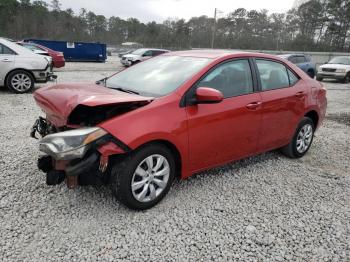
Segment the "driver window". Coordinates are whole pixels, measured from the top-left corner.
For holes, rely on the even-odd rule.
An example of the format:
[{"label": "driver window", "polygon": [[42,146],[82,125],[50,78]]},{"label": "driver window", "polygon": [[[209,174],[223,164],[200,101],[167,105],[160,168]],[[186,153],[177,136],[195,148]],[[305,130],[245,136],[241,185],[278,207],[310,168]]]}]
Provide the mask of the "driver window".
[{"label": "driver window", "polygon": [[149,50],[147,51],[142,55],[145,56],[152,56],[152,52],[153,51]]},{"label": "driver window", "polygon": [[212,71],[203,79],[195,86],[200,87],[208,87],[216,89],[222,92],[225,98],[243,95],[253,93],[253,84],[251,71],[249,63],[245,58],[241,60],[236,60],[224,63],[220,65]]}]

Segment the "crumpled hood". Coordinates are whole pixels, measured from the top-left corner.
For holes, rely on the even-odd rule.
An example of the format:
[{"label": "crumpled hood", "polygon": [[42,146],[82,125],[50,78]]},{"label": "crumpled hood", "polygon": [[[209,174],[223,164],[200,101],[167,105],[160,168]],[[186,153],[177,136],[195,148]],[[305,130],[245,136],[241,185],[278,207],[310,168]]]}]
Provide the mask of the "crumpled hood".
[{"label": "crumpled hood", "polygon": [[113,105],[137,102],[150,102],[155,98],[149,97],[145,97],[134,94],[131,94],[115,90],[98,85],[89,83],[81,83],[77,84],[62,84],[41,88],[34,93],[34,99],[39,106],[46,114],[48,119],[56,126],[63,126],[67,124],[67,119],[72,111],[79,105],[82,105],[92,107],[106,105]]}]

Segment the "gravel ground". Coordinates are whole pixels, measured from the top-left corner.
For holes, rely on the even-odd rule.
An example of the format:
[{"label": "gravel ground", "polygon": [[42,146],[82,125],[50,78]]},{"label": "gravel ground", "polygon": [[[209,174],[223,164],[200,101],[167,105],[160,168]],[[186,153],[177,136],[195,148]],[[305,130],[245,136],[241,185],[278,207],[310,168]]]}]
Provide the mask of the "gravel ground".
[{"label": "gravel ground", "polygon": [[[251,261],[350,261],[350,127],[350,85],[329,82],[324,84],[328,88],[329,108],[327,118],[323,126],[318,132],[312,148],[302,160],[290,160],[275,152],[271,152],[204,172],[184,181],[177,181],[165,199],[157,206],[145,212],[134,212],[125,208],[113,199],[110,191],[104,187],[81,187],[73,191],[66,188],[64,184],[54,187],[46,186],[44,176],[36,167],[37,154],[37,141],[29,138],[29,129],[40,112],[31,95],[14,95],[0,88],[0,179],[0,261],[117,261],[121,260],[138,261],[205,261],[213,260],[224,261],[230,260]],[[78,81],[94,81],[110,74],[122,67],[113,60],[105,64],[87,64],[69,63],[65,69],[58,72],[59,82]],[[78,72],[80,67],[87,68]]]}]

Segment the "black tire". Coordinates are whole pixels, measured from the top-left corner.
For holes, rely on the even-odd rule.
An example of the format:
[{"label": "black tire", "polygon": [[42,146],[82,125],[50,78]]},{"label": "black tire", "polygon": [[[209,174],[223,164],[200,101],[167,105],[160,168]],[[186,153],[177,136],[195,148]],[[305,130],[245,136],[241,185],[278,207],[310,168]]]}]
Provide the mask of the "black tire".
[{"label": "black tire", "polygon": [[[112,167],[111,172],[111,185],[113,193],[119,201],[127,207],[134,210],[145,210],[151,208],[160,202],[168,192],[175,177],[175,172],[176,170],[174,157],[170,150],[166,147],[161,144],[156,143],[145,146],[133,152],[128,156],[122,160],[117,161],[117,163]],[[135,198],[131,188],[133,177],[136,170],[141,163],[148,157],[153,155],[159,155],[165,158],[170,168],[170,172],[168,180],[163,190],[156,198],[147,202],[141,202]],[[149,190],[147,188],[147,193]]]},{"label": "black tire", "polygon": [[310,77],[310,78],[314,79],[315,75],[315,74],[314,70],[308,70],[307,73]]},{"label": "black tire", "polygon": [[344,83],[350,83],[350,71],[341,82]]},{"label": "black tire", "polygon": [[132,63],[131,66],[135,65],[141,62],[142,61],[136,61]]},{"label": "black tire", "polygon": [[319,81],[323,81],[323,78],[318,76],[316,76],[316,80]]},{"label": "black tire", "polygon": [[[15,70],[8,75],[6,79],[6,85],[9,90],[15,93],[20,94],[26,93],[31,91],[34,87],[34,83],[35,83],[33,76],[28,72],[23,70]],[[21,77],[22,75],[28,84],[27,83],[26,87],[21,88],[17,87],[14,83],[15,79]]]},{"label": "black tire", "polygon": [[[281,148],[281,152],[286,156],[290,158],[300,158],[304,156],[308,151],[310,148],[312,144],[313,138],[314,136],[315,126],[313,122],[310,118],[306,117],[304,117],[299,124],[293,137],[291,142],[287,145]],[[306,150],[302,152],[299,152],[297,148],[297,141],[299,134],[303,127],[308,126],[306,125],[311,125],[312,129],[312,133],[311,140]]]}]

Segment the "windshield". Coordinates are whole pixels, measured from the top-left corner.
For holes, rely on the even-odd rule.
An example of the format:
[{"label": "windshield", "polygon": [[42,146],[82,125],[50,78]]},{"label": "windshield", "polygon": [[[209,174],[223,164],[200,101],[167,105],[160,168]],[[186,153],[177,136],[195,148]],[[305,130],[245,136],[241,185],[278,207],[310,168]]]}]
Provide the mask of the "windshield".
[{"label": "windshield", "polygon": [[147,50],[145,49],[138,49],[134,51],[131,53],[137,55],[141,55]]},{"label": "windshield", "polygon": [[169,56],[159,56],[146,61],[131,67],[113,76],[106,81],[106,86],[112,88],[120,88],[141,94],[142,95],[159,97],[166,95],[172,92],[182,85],[183,83],[200,70],[212,60],[212,59],[191,57]]},{"label": "windshield", "polygon": [[350,58],[348,57],[338,57],[331,59],[329,62],[329,64],[341,64],[350,65]]}]

